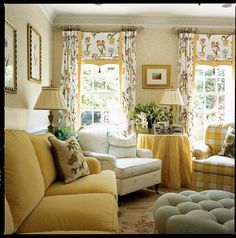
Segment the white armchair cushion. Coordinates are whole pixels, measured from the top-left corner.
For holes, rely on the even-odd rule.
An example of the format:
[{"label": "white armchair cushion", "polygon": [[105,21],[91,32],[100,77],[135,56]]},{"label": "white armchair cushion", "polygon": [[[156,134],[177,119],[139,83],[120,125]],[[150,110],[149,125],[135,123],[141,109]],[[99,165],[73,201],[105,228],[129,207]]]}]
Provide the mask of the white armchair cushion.
[{"label": "white armchair cushion", "polygon": [[129,135],[128,137],[122,137],[110,132],[107,133],[107,138],[109,146],[108,150],[108,154],[115,156],[117,158],[125,158],[136,157],[136,134]]},{"label": "white armchair cushion", "polygon": [[148,149],[138,148],[137,147],[136,154],[137,152],[137,157],[142,158],[152,158],[153,156],[152,151]]},{"label": "white armchair cushion", "polygon": [[104,153],[104,154],[108,152],[107,132],[104,128],[96,128],[90,127],[92,128],[87,128],[79,132],[78,140],[82,149],[82,150],[89,151],[93,151],[99,153]]},{"label": "white armchair cushion", "polygon": [[157,171],[161,169],[161,160],[157,159],[145,158],[122,158],[118,160],[117,159],[117,164],[115,168],[114,169],[117,178],[122,179],[123,179],[136,176],[143,174],[152,172],[153,171]]}]

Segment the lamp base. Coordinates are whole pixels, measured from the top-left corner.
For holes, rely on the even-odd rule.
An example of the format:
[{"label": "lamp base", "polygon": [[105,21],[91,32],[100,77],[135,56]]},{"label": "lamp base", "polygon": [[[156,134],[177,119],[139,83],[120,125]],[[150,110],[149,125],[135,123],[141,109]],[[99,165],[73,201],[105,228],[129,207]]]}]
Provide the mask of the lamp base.
[{"label": "lamp base", "polygon": [[54,129],[54,126],[52,124],[54,115],[53,117],[52,111],[51,110],[50,113],[48,117],[50,124],[48,127],[48,132],[52,133],[53,135],[55,131]]}]

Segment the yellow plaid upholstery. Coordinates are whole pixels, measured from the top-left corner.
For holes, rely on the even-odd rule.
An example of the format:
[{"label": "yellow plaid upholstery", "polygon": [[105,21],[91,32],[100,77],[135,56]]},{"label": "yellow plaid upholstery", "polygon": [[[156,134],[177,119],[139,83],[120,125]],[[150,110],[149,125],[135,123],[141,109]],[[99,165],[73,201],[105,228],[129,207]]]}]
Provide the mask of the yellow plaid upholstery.
[{"label": "yellow plaid upholstery", "polygon": [[232,123],[225,123],[221,122],[223,123],[217,123],[208,125],[205,135],[205,144],[209,145],[210,146],[212,150],[212,154],[216,154],[221,151],[222,146],[224,141],[227,130],[229,126],[234,127],[234,124]]},{"label": "yellow plaid upholstery", "polygon": [[[209,189],[216,189],[223,190],[231,192],[234,192],[235,170],[235,159],[223,156],[217,155],[221,150],[226,134],[228,127],[230,126],[234,128],[234,123],[220,122],[222,123],[216,123],[208,125],[205,134],[205,144],[211,148],[211,156],[203,158],[199,158],[195,160],[194,159],[192,163],[191,188],[192,190],[201,191]],[[194,153],[197,155],[201,152],[196,153],[196,151],[192,154],[194,157]]]},{"label": "yellow plaid upholstery", "polygon": [[201,160],[193,160],[192,165],[193,172],[194,171],[213,174],[219,175],[230,176],[234,177],[235,175],[235,160],[231,158],[222,156],[212,156],[208,158]]},{"label": "yellow plaid upholstery", "polygon": [[234,193],[235,189],[234,183],[235,177],[228,176],[224,176],[206,173],[197,172],[193,172],[192,175],[192,182],[191,189],[197,191],[201,191],[211,189],[222,190],[232,192]]}]

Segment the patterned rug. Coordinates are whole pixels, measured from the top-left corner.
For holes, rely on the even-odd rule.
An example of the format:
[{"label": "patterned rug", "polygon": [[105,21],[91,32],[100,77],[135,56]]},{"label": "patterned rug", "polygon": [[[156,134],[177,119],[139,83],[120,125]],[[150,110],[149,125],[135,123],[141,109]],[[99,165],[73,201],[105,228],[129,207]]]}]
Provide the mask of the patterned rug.
[{"label": "patterned rug", "polygon": [[119,234],[154,234],[155,225],[153,218],[153,206],[158,197],[167,192],[180,192],[180,190],[178,191],[169,190],[163,187],[159,188],[160,195],[156,193],[153,189],[144,189],[119,197],[119,210],[118,214],[119,220]]}]

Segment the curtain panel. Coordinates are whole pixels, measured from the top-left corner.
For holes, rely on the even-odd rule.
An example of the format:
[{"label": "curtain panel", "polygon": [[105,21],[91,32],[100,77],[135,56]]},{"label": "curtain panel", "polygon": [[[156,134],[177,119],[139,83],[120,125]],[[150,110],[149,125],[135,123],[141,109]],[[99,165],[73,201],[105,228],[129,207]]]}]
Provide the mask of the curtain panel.
[{"label": "curtain panel", "polygon": [[127,136],[133,132],[134,132],[134,126],[130,118],[130,114],[135,108],[135,98],[136,76],[136,39],[137,31],[121,31],[122,48],[122,52],[121,54],[122,64],[121,93],[121,112],[120,129],[123,135]]},{"label": "curtain panel", "polygon": [[64,126],[69,127],[73,130],[77,128],[78,98],[78,71],[79,49],[79,31],[62,31],[63,41],[63,45],[62,66],[61,71],[60,88],[64,96],[68,110],[67,112],[59,111],[59,125],[63,124]]},{"label": "curtain panel", "polygon": [[180,33],[179,36],[178,59],[178,85],[179,89],[184,101],[184,107],[183,105],[180,109],[179,116],[179,121],[184,127],[185,132],[191,137],[191,131],[193,126],[192,121],[193,123],[193,113],[192,100],[194,87],[193,76],[193,69],[194,49],[193,51],[194,43],[194,34],[192,33]]},{"label": "curtain panel", "polygon": [[233,35],[212,34],[197,34],[196,49],[196,60],[199,61],[213,61],[211,60],[218,61],[232,61],[232,48],[233,44],[232,43],[233,39]]},{"label": "curtain panel", "polygon": [[118,47],[119,45],[119,33],[117,32],[83,32],[82,35],[82,59],[85,60],[107,59],[118,59],[119,55]]}]

